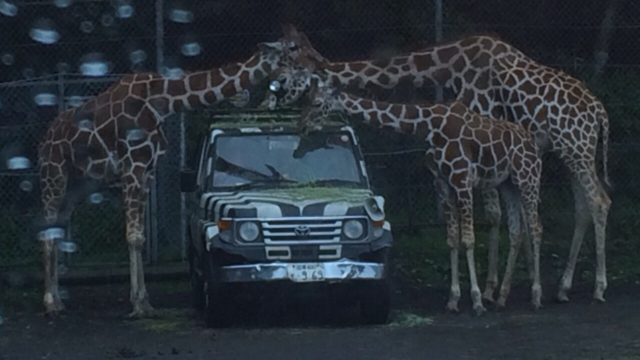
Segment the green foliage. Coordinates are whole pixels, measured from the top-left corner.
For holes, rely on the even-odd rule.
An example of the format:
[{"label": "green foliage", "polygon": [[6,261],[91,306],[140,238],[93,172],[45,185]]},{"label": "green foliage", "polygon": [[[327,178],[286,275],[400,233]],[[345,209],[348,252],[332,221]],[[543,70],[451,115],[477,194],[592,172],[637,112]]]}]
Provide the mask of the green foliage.
[{"label": "green foliage", "polygon": [[595,81],[588,84],[596,96],[598,96],[604,104],[610,118],[611,132],[611,140],[616,143],[637,142],[637,138],[640,133],[640,98],[640,70],[634,69],[617,69],[608,71],[603,74]]},{"label": "green foliage", "polygon": [[78,262],[87,264],[96,263],[126,263],[128,260],[128,249],[125,236],[125,223],[124,214],[119,203],[106,202],[99,205],[84,203],[77,207],[72,217],[71,224],[71,233],[74,241],[78,243],[78,253],[70,256],[70,260],[77,264]]}]

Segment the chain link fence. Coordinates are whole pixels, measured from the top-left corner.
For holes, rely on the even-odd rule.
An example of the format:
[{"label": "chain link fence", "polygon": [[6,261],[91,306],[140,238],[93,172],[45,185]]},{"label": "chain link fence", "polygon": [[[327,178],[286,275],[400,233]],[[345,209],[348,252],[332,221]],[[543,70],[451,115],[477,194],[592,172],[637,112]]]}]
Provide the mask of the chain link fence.
[{"label": "chain link fence", "polygon": [[[256,49],[256,43],[278,39],[281,23],[293,22],[308,35],[315,48],[332,61],[380,57],[433,44],[437,38],[450,39],[478,32],[496,34],[540,62],[560,68],[583,80],[602,99],[610,115],[611,133],[609,168],[614,185],[610,192],[614,202],[609,217],[608,251],[638,254],[637,230],[640,226],[640,208],[633,199],[640,198],[639,162],[640,106],[640,4],[625,0],[509,3],[497,0],[479,1],[358,0],[276,1],[249,0],[240,2],[231,0],[182,2],[169,0],[113,1],[75,0],[31,1],[0,0],[0,167],[0,267],[38,264],[40,256],[34,225],[40,215],[38,176],[33,170],[12,171],[5,166],[8,159],[20,155],[36,162],[36,148],[46,129],[58,112],[97,94],[116,79],[118,74],[142,71],[166,72],[203,69],[248,58]],[[432,226],[441,226],[429,173],[423,161],[423,143],[411,139],[357,126],[375,190],[387,198],[387,211],[398,237]],[[178,170],[192,155],[180,144],[187,125],[177,116],[166,123],[169,148],[158,169],[148,218],[149,240],[146,254],[148,262],[163,263],[184,260],[185,248],[181,219],[181,199]],[[105,265],[127,262],[123,217],[118,190],[104,190],[82,203],[71,220],[71,236],[79,244],[79,251],[64,260],[73,265]],[[566,254],[573,227],[573,200],[567,171],[552,154],[545,155],[541,212],[550,251]],[[392,94],[399,100],[432,100],[435,93],[431,88],[423,94],[416,92]]]}]

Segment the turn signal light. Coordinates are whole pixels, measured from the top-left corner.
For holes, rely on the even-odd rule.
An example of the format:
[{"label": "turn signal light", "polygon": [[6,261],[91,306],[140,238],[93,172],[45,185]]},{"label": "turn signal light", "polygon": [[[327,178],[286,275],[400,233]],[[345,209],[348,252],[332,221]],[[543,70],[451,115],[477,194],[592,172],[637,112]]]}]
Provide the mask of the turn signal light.
[{"label": "turn signal light", "polygon": [[223,231],[231,229],[232,223],[232,221],[231,220],[227,220],[221,219],[222,220],[218,220],[217,225],[220,231]]}]

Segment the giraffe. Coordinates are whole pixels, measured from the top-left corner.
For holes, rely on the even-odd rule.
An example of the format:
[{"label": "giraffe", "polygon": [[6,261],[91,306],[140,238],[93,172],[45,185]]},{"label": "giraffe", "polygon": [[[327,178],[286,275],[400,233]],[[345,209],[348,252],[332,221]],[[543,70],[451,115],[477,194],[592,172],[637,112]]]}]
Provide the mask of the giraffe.
[{"label": "giraffe", "polygon": [[[316,56],[296,58],[296,64],[328,77],[335,84],[340,84],[350,89],[391,89],[407,81],[417,88],[427,85],[438,85],[452,90],[457,100],[467,105],[471,110],[496,119],[507,119],[521,125],[531,133],[538,144],[541,152],[555,152],[570,172],[575,206],[575,224],[569,255],[556,297],[561,302],[568,302],[578,254],[588,227],[594,225],[596,255],[596,272],[593,298],[599,302],[605,302],[604,294],[607,287],[605,247],[607,215],[612,202],[596,172],[596,154],[600,130],[602,134],[602,161],[604,184],[609,185],[607,162],[609,130],[608,114],[599,99],[591,93],[584,83],[562,71],[540,64],[506,42],[494,36],[482,35],[470,36],[382,60],[363,60],[347,62],[329,62],[314,49],[305,35],[292,26],[287,29],[285,37]],[[501,215],[498,193],[493,189],[483,191],[485,210],[491,224],[489,254],[489,266],[484,297],[491,302],[497,283],[498,230]]]},{"label": "giraffe", "polygon": [[[536,143],[525,129],[514,123],[491,119],[473,112],[461,102],[455,101],[449,104],[422,105],[394,103],[375,101],[344,92],[340,92],[320,81],[311,82],[310,103],[303,110],[300,122],[300,129],[303,133],[320,127],[331,111],[343,112],[352,117],[357,117],[369,126],[382,128],[424,139],[429,146],[425,156],[427,165],[434,177],[434,185],[443,202],[447,228],[447,242],[450,248],[451,276],[451,286],[447,310],[457,312],[460,293],[458,266],[458,252],[461,245],[465,251],[470,279],[471,297],[474,311],[479,315],[485,311],[477,281],[474,256],[473,199],[472,189],[495,188],[499,189],[507,205],[510,245],[506,269],[497,305],[504,308],[509,292],[512,275],[524,232],[528,230],[532,238],[534,271],[532,287],[532,304],[537,309],[541,307],[542,290],[540,285],[539,260],[542,226],[539,221],[538,210],[541,164]],[[521,209],[525,215],[521,219]]]},{"label": "giraffe", "polygon": [[75,200],[67,189],[70,179],[89,179],[121,187],[126,217],[126,238],[129,250],[130,280],[130,299],[133,309],[129,317],[140,317],[153,312],[145,286],[141,251],[145,240],[143,224],[144,212],[150,182],[159,157],[165,153],[167,143],[162,126],[166,119],[175,113],[213,105],[229,99],[258,83],[276,69],[285,65],[300,54],[296,45],[280,39],[274,42],[260,43],[256,52],[244,63],[231,63],[219,68],[188,73],[178,78],[169,78],[153,73],[139,73],[124,76],[106,90],[78,107],[67,110],[59,114],[48,129],[38,151],[41,194],[44,211],[45,230],[39,233],[43,246],[44,284],[44,304],[47,314],[56,314],[64,309],[59,293],[55,241],[64,237],[64,227],[69,220]]}]

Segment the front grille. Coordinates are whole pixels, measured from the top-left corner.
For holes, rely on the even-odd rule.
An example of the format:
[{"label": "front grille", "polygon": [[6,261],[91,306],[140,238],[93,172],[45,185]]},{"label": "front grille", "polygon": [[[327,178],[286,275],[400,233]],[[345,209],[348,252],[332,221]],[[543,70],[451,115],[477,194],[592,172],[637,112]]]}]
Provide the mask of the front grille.
[{"label": "front grille", "polygon": [[335,219],[312,219],[308,218],[296,219],[270,219],[261,222],[264,242],[268,244],[273,243],[281,244],[305,242],[306,243],[323,243],[340,242],[343,220],[343,218]]}]

